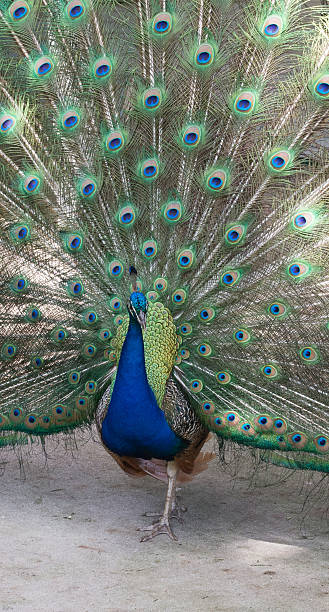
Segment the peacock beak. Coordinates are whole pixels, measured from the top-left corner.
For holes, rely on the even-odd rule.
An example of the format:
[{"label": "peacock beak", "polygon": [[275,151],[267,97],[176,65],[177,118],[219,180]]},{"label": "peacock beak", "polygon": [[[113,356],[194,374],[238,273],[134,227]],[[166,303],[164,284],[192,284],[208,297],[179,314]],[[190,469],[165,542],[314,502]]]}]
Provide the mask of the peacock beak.
[{"label": "peacock beak", "polygon": [[146,328],[146,313],[141,310],[138,314],[137,317],[139,323],[142,329],[145,330]]}]

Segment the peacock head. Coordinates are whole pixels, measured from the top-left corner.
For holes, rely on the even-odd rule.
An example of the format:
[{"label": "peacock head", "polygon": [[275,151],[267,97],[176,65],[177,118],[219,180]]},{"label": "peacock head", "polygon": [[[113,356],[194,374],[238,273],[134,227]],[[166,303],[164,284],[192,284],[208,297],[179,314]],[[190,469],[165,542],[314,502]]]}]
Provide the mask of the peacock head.
[{"label": "peacock head", "polygon": [[148,302],[144,294],[138,291],[135,291],[131,293],[128,303],[128,310],[130,314],[140,325],[142,329],[146,329],[146,317],[148,306]]}]

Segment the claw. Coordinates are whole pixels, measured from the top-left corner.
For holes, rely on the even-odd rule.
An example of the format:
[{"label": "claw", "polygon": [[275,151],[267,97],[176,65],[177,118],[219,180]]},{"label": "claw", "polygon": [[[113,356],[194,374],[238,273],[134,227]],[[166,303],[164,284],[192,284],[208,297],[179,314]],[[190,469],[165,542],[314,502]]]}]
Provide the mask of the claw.
[{"label": "claw", "polygon": [[142,531],[151,532],[146,534],[141,538],[140,542],[144,542],[148,541],[161,534],[166,534],[171,539],[175,541],[178,539],[172,530],[170,525],[169,520],[162,517],[159,521],[147,527],[143,528],[139,528],[138,531]]}]

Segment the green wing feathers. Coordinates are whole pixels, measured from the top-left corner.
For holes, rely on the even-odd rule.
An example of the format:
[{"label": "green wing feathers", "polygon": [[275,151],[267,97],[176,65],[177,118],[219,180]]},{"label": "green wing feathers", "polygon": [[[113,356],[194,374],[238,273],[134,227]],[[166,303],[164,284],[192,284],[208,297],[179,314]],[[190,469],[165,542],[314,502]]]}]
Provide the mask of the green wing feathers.
[{"label": "green wing feathers", "polygon": [[129,293],[129,265],[138,269],[137,285],[146,295],[150,304],[144,341],[148,379],[161,406],[167,381],[171,374],[206,427],[218,435],[244,445],[260,447],[265,460],[293,467],[329,471],[329,178],[328,134],[329,116],[329,80],[328,13],[319,1],[313,8],[301,0],[230,2],[218,0],[156,0],[0,1],[0,429],[0,445],[16,444],[27,434],[44,435],[92,423],[98,403],[113,381],[128,322],[125,306]]}]

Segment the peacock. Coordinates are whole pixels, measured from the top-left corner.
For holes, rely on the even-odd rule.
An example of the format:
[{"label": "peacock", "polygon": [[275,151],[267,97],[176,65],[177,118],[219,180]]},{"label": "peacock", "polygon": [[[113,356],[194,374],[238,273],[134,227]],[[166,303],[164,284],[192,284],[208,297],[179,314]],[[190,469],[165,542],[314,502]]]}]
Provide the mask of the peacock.
[{"label": "peacock", "polygon": [[103,446],[127,474],[137,477],[151,475],[169,484],[163,513],[144,533],[142,542],[162,533],[176,539],[170,520],[181,516],[175,486],[205,469],[213,454],[200,451],[211,433],[221,445],[242,445],[258,453],[259,460],[294,469],[329,472],[329,42],[328,9],[318,0],[0,0],[0,439],[0,447],[22,445],[95,423]]}]

